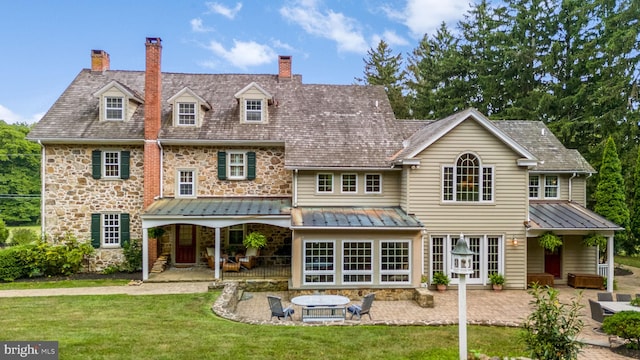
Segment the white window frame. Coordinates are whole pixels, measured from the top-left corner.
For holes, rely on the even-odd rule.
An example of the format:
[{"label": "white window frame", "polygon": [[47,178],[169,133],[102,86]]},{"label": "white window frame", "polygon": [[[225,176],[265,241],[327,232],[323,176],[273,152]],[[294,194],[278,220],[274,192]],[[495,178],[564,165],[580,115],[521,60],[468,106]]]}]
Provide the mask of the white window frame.
[{"label": "white window frame", "polygon": [[100,229],[101,235],[101,248],[121,248],[121,218],[120,213],[111,212],[101,213],[101,225]]},{"label": "white window frame", "polygon": [[[245,122],[252,123],[260,123],[264,121],[263,111],[264,107],[264,99],[245,99],[244,102],[245,117]],[[259,119],[250,119],[250,114],[254,116],[257,115]],[[257,106],[260,109],[256,109]]]},{"label": "white window frame", "polygon": [[[494,165],[484,165],[480,156],[472,152],[466,152],[457,156],[453,164],[446,164],[441,166],[441,201],[444,203],[463,203],[467,204],[492,203],[495,201],[495,190],[496,186],[495,171]],[[478,187],[477,192],[478,196],[478,200],[458,200],[458,162],[460,157],[468,154],[474,156],[478,161]],[[489,181],[491,185],[491,191],[485,193],[485,187],[487,182],[485,178],[486,170],[490,170],[491,177]],[[491,199],[486,199],[487,195]]]},{"label": "white window frame", "polygon": [[[104,119],[111,121],[119,121],[124,120],[125,106],[125,97],[121,96],[104,96]],[[110,111],[119,111],[120,117],[110,116]],[[109,102],[114,100],[119,100],[121,106],[114,106]]]},{"label": "white window frame", "polygon": [[[467,276],[467,283],[472,284],[480,284],[485,285],[489,284],[488,276],[489,274],[488,264],[489,260],[489,243],[491,238],[496,239],[498,248],[497,260],[498,262],[497,266],[499,274],[504,274],[505,260],[505,235],[492,234],[476,235],[472,234],[468,235],[465,234],[465,240],[470,244],[469,239],[474,238],[480,238],[478,257],[473,261],[478,263],[478,274]],[[429,244],[430,260],[432,264],[430,271],[430,278],[433,279],[434,272],[442,272],[451,278],[451,284],[458,284],[459,280],[456,274],[452,274],[450,268],[452,260],[451,253],[460,235],[452,235],[434,234],[429,237]],[[434,267],[434,263],[442,264],[442,269]],[[437,245],[438,249],[433,248]]]},{"label": "white window frame", "polygon": [[[528,193],[529,199],[539,199],[540,197],[540,184],[541,186],[540,178],[541,176],[537,174],[531,174],[529,175],[528,184]],[[536,184],[532,184],[532,179],[535,179]],[[535,190],[535,196],[532,196],[532,192],[534,192]]]},{"label": "white window frame", "polygon": [[[320,194],[329,194],[333,193],[334,185],[334,174],[332,173],[318,173],[316,176],[316,192]],[[321,180],[321,176],[327,176],[327,178]],[[327,187],[329,187],[329,190],[327,190]],[[321,187],[322,185],[322,189],[321,191]]]},{"label": "white window frame", "polygon": [[177,102],[176,105],[177,106],[178,126],[195,126],[197,123],[198,112],[197,111],[197,104],[194,102]]},{"label": "white window frame", "polygon": [[[305,240],[303,243],[303,254],[302,261],[303,269],[302,280],[304,285],[332,285],[336,284],[337,276],[337,264],[336,259],[337,255],[336,240]],[[331,244],[333,253],[331,257],[332,269],[307,269],[307,258],[312,258],[329,257],[327,256],[323,256],[319,254],[314,256],[314,253],[307,257],[307,247],[311,244]],[[331,278],[331,281],[307,281],[307,276],[314,277],[324,277]],[[315,249],[310,249],[311,251],[315,250],[319,252],[323,249],[319,248]],[[328,249],[330,247],[325,247],[324,249]]]},{"label": "white window frame", "polygon": [[[227,179],[232,180],[245,180],[247,177],[248,164],[247,163],[247,151],[227,151]],[[236,155],[242,155],[242,162],[233,162],[232,159]],[[237,168],[242,168],[242,175],[234,175],[232,170]]]},{"label": "white window frame", "polygon": [[[187,198],[191,198],[196,197],[196,184],[197,174],[195,169],[177,169],[177,174],[176,183],[177,187],[176,192],[176,197]],[[191,185],[191,192],[187,194],[182,192],[182,185]],[[183,179],[183,172],[185,175],[189,173],[191,178],[189,182],[188,179]]]},{"label": "white window frame", "polygon": [[227,228],[227,245],[230,246],[242,246],[242,241],[239,243],[231,243],[231,233],[234,232],[239,232],[242,234],[241,239],[244,239],[247,233],[246,224],[235,224],[237,225],[232,225],[228,227]]},{"label": "white window frame", "polygon": [[[104,150],[101,155],[102,178],[107,179],[120,179],[122,163],[121,158],[121,151]],[[107,163],[108,160],[115,160],[115,162],[111,162]],[[114,169],[108,167],[115,167],[115,174],[113,173]]]},{"label": "white window frame", "polygon": [[[342,284],[373,284],[374,278],[374,269],[375,265],[374,260],[374,245],[372,240],[343,240],[341,244],[342,246]],[[353,263],[347,262],[347,258],[363,258],[363,261],[358,260],[353,264],[358,265],[358,264],[369,265],[369,269],[347,269],[347,266]],[[347,249],[346,244],[356,244],[361,245],[366,244],[368,247],[369,254],[358,254],[362,250],[367,250],[364,248]],[[349,276],[368,276],[370,280],[368,281],[349,281],[344,278]],[[349,250],[355,250],[356,253],[345,254]],[[364,260],[368,255],[368,263]]]},{"label": "white window frame", "polygon": [[[412,253],[411,240],[380,240],[378,248],[378,259],[379,277],[378,275],[379,284],[411,284]],[[383,264],[384,266],[383,258],[386,254],[383,254],[383,245],[389,243],[405,243],[407,246],[407,255],[406,253],[407,260],[406,265],[406,269],[387,269],[383,270]],[[383,277],[386,275],[391,276],[398,276],[402,277],[406,276],[407,281],[383,281]]]},{"label": "white window frame", "polygon": [[[367,194],[381,194],[382,192],[383,180],[382,174],[378,173],[367,173],[366,175],[365,173],[364,188],[364,192]],[[378,181],[378,189],[377,191],[373,190],[369,190],[370,177],[377,177]],[[371,185],[372,188],[376,186],[372,185]]]},{"label": "white window frame", "polygon": [[[341,193],[348,194],[357,194],[358,190],[358,175],[355,173],[343,173],[345,174],[341,174]],[[348,176],[353,176],[353,184],[351,184],[351,180],[346,179],[344,178]],[[353,186],[353,190],[345,190],[345,184],[348,188],[349,187]],[[345,181],[347,181],[346,185]]]},{"label": "white window frame", "polygon": [[[558,175],[545,175],[544,178],[544,184],[543,191],[544,191],[543,195],[545,199],[559,199],[560,197],[560,176]],[[547,189],[555,189],[556,193],[556,196],[547,196]],[[547,179],[552,178],[556,177],[556,184],[554,185],[550,185],[547,183]]]}]

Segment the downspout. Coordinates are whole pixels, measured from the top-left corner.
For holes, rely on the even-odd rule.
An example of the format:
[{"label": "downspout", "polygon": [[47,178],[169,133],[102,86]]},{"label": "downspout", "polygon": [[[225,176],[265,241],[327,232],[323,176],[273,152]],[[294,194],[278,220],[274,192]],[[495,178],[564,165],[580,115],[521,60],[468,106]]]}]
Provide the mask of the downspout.
[{"label": "downspout", "polygon": [[572,180],[578,175],[574,172],[572,176],[569,179],[569,202],[573,201],[572,200]]},{"label": "downspout", "polygon": [[295,209],[298,205],[298,196],[297,192],[298,186],[298,168],[294,169],[293,180],[293,206]]},{"label": "downspout", "polygon": [[157,142],[158,146],[160,150],[159,169],[159,198],[162,199],[163,197],[163,148],[161,144],[160,139],[158,139]]},{"label": "downspout", "polygon": [[45,148],[40,139],[36,141],[41,147],[41,193],[40,197],[41,207],[41,239],[44,240],[45,238],[45,217],[46,219],[45,212],[45,177],[46,155]]}]

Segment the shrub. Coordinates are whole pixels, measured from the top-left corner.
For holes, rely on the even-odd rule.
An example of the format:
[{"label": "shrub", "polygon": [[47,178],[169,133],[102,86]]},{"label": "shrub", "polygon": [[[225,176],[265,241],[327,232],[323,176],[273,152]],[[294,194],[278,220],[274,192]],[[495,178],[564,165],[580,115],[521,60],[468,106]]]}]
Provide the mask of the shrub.
[{"label": "shrub", "polygon": [[31,229],[25,228],[19,228],[12,231],[12,236],[11,245],[20,245],[34,243],[39,239],[38,234]]},{"label": "shrub", "polygon": [[621,311],[609,317],[606,317],[601,328],[606,334],[618,336],[627,340],[626,347],[634,349],[640,349],[640,312],[630,311]]},{"label": "shrub", "polygon": [[24,247],[11,247],[0,251],[0,280],[7,282],[10,282],[28,275],[28,267],[24,263],[23,255],[24,251]]},{"label": "shrub", "polygon": [[62,237],[58,238],[52,243],[41,241],[37,243],[29,253],[25,263],[31,267],[30,274],[39,273],[46,276],[70,275],[78,272],[86,256],[93,254],[94,250],[90,244],[85,242],[80,242],[71,234],[67,234]]},{"label": "shrub", "polygon": [[9,236],[9,230],[6,226],[6,225],[2,219],[0,219],[0,245],[1,245],[5,244]]},{"label": "shrub", "polygon": [[141,239],[132,239],[132,240],[123,244],[123,252],[126,260],[123,266],[123,270],[129,272],[136,272],[142,270],[142,254]]},{"label": "shrub", "polygon": [[584,307],[580,303],[581,293],[568,304],[561,303],[558,297],[559,293],[556,289],[548,287],[542,288],[535,284],[528,292],[535,298],[531,302],[535,309],[527,318],[524,323],[523,339],[533,358],[549,360],[554,359],[563,360],[576,359],[582,345],[576,338],[579,334],[583,326],[579,311]]}]

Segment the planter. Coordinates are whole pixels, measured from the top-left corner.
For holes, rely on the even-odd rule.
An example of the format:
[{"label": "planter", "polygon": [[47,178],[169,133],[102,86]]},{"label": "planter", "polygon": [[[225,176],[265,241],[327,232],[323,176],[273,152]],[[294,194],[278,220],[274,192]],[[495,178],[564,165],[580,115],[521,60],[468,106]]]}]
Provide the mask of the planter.
[{"label": "planter", "polygon": [[443,284],[437,284],[436,287],[439,292],[445,292],[447,288],[447,285]]},{"label": "planter", "polygon": [[503,287],[503,285],[501,284],[493,284],[492,286],[493,290],[497,292],[502,291]]}]

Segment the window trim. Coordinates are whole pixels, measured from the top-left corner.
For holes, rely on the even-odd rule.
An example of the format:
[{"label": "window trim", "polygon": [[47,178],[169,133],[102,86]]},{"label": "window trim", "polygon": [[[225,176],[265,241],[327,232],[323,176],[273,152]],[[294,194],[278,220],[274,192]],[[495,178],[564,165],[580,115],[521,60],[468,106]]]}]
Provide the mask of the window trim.
[{"label": "window trim", "polygon": [[[383,188],[383,177],[381,173],[365,173],[364,180],[364,190],[365,194],[382,194]],[[377,176],[379,184],[378,185],[378,191],[369,191],[368,188],[369,176]]]},{"label": "window trim", "polygon": [[[412,278],[412,269],[413,265],[412,260],[412,242],[409,240],[391,240],[380,240],[378,247],[378,281],[380,285],[401,284],[411,284]],[[383,243],[407,243],[407,269],[397,270],[383,270]],[[407,281],[383,281],[383,275],[398,275],[402,276],[407,275]]]},{"label": "window trim", "polygon": [[[321,194],[333,194],[334,192],[334,174],[332,173],[321,172],[316,174],[316,193]],[[330,181],[330,190],[319,190],[321,185],[320,182],[320,177],[321,175],[326,176],[328,176],[328,180]],[[326,182],[324,185],[325,189],[326,189],[327,185]]]},{"label": "window trim", "polygon": [[[466,204],[490,204],[495,202],[495,190],[496,186],[495,171],[495,165],[484,165],[480,156],[472,152],[465,152],[457,156],[453,164],[445,164],[441,165],[440,187],[441,189],[441,202],[451,204],[457,203]],[[477,190],[478,200],[458,200],[458,177],[458,162],[463,155],[472,155],[478,160],[478,171]],[[490,168],[491,177],[489,180],[491,184],[491,191],[485,193],[485,173]],[[485,200],[485,195],[488,195],[492,198],[489,200]]]},{"label": "window trim", "polygon": [[[125,96],[104,96],[104,121],[123,121],[125,117]],[[122,106],[118,107],[109,106],[109,101],[115,99],[119,99]],[[118,109],[120,112],[120,117],[118,118],[109,116],[109,111],[113,111]]]},{"label": "window trim", "polygon": [[235,243],[231,243],[231,235],[230,237],[231,232],[240,232],[241,230],[242,234],[241,239],[244,239],[247,233],[247,228],[246,224],[235,224],[227,227],[227,233],[226,244],[228,247],[242,245],[242,240],[241,242],[237,244]]},{"label": "window trim", "polygon": [[[335,285],[337,280],[337,263],[336,259],[338,250],[336,246],[338,241],[332,240],[308,239],[310,240],[304,240],[302,246],[302,285]],[[307,270],[306,261],[307,255],[306,257],[307,243],[328,243],[333,245],[333,253],[332,260],[333,270]],[[333,281],[317,282],[307,282],[306,278],[307,275],[328,276],[332,276]]]},{"label": "window trim", "polygon": [[[342,173],[341,176],[341,185],[340,189],[342,194],[357,194],[358,192],[358,174],[356,173]],[[354,176],[354,185],[353,183],[354,190],[352,191],[345,191],[345,176]],[[349,184],[347,184],[347,186],[352,186]]]},{"label": "window trim", "polygon": [[[341,243],[341,255],[342,253],[341,262],[341,266],[342,270],[341,277],[341,284],[346,285],[374,284],[374,279],[376,266],[375,261],[375,257],[374,240],[342,240]],[[347,264],[345,250],[345,243],[362,243],[369,244],[369,249],[370,253],[369,257],[369,261],[371,268],[368,270],[349,270],[345,269],[345,265]],[[370,281],[345,281],[345,275],[370,275]],[[353,257],[354,255],[349,254],[348,256]]]},{"label": "window trim", "polygon": [[[198,120],[198,106],[197,102],[180,101],[182,102],[176,102],[177,126],[193,127],[197,126]],[[182,108],[183,105],[191,105],[193,108],[193,112],[191,113],[184,112]],[[193,123],[182,123],[187,119],[183,119],[183,116],[193,116]],[[191,119],[188,120],[191,121]]]},{"label": "window trim", "polygon": [[[100,178],[107,179],[121,179],[122,167],[122,156],[121,151],[117,150],[102,150],[101,159],[101,165],[102,177]],[[117,175],[107,175],[107,154],[117,154],[117,164],[109,164],[109,166],[117,166]]]},{"label": "window trim", "polygon": [[[227,177],[228,180],[246,180],[247,178],[248,165],[248,161],[247,151],[233,150],[226,151],[227,155],[226,157]],[[242,155],[242,165],[236,164],[232,164],[232,159],[233,155]],[[243,176],[233,175],[232,173],[232,167],[237,168],[242,167]]]},{"label": "window trim", "polygon": [[[176,198],[195,198],[197,195],[197,170],[190,168],[183,168],[185,169],[178,168],[176,171]],[[182,194],[181,187],[184,183],[186,185],[191,184],[191,194]],[[191,172],[191,182],[182,182],[182,172]]]},{"label": "window trim", "polygon": [[[100,247],[105,249],[114,248],[121,248],[122,238],[121,234],[122,226],[122,214],[117,212],[105,212],[100,214]],[[118,224],[115,230],[111,230],[111,233],[115,233],[117,238],[117,243],[106,243],[107,237],[107,230],[108,226],[105,222],[108,220],[107,216],[117,216],[117,220]]]},{"label": "window trim", "polygon": [[[541,196],[540,189],[540,184],[541,186],[540,178],[541,176],[537,174],[530,174],[528,180],[528,195],[529,199],[540,199],[540,194]],[[532,185],[532,184],[531,180],[535,178],[537,183],[538,184]],[[532,190],[534,190],[535,188],[536,196],[532,196]]]},{"label": "window trim", "polygon": [[[545,175],[544,177],[543,190],[543,195],[545,199],[559,199],[560,197],[560,176],[558,175]],[[556,196],[547,196],[547,188],[555,188],[556,192]],[[555,177],[556,179],[556,184],[553,186],[548,186],[547,184],[547,180],[548,178],[552,178]]]},{"label": "window trim", "polygon": [[[244,121],[247,123],[264,123],[264,99],[249,98],[245,98],[243,102],[244,104]],[[249,109],[250,102],[254,102],[261,107],[259,110],[253,109]],[[249,114],[259,114],[259,120],[249,119]]]}]

